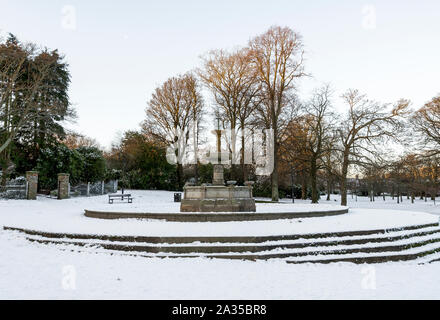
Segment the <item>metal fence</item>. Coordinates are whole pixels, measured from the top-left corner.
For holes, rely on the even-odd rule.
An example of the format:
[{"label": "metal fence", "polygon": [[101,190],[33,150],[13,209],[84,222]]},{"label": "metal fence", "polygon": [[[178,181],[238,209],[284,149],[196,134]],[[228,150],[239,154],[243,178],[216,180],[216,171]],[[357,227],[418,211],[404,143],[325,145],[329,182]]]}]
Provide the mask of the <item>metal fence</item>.
[{"label": "metal fence", "polygon": [[0,186],[0,198],[13,199],[26,199],[27,193],[27,187],[28,185],[25,177],[18,177],[18,178],[7,181],[5,186]]},{"label": "metal fence", "polygon": [[70,185],[70,196],[87,196],[102,195],[110,193],[114,193],[117,192],[118,184],[118,180],[112,180],[107,182],[103,181],[99,181],[91,183],[90,182],[86,183],[80,183],[74,186]]},{"label": "metal fence", "polygon": [[[75,186],[69,185],[69,195],[72,197],[89,196],[102,195],[110,193],[116,193],[118,188],[118,180],[112,180],[107,182],[103,181],[100,181],[92,183],[80,183]],[[25,177],[18,177],[18,178],[7,181],[5,186],[0,186],[0,198],[9,199],[26,199],[28,191],[28,183]],[[52,197],[52,193],[56,194],[56,190],[50,193]]]}]

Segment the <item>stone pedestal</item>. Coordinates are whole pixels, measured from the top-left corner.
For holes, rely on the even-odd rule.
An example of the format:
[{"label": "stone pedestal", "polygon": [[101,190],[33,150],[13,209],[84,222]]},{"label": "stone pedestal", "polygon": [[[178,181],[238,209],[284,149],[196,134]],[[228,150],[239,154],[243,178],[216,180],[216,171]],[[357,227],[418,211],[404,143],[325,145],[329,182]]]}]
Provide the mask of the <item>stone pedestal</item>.
[{"label": "stone pedestal", "polygon": [[215,186],[224,186],[224,170],[223,165],[219,164],[215,164],[213,167],[213,179],[212,184]]},{"label": "stone pedestal", "polygon": [[60,200],[69,198],[69,174],[60,173],[59,175],[58,173],[58,199],[60,199]]},{"label": "stone pedestal", "polygon": [[34,171],[28,171],[27,173],[26,171],[27,191],[26,198],[29,200],[36,200],[37,196],[38,186],[38,172]]},{"label": "stone pedestal", "polygon": [[252,197],[252,189],[247,186],[186,186],[184,189],[184,198],[181,204],[180,212],[256,212],[255,200]]}]

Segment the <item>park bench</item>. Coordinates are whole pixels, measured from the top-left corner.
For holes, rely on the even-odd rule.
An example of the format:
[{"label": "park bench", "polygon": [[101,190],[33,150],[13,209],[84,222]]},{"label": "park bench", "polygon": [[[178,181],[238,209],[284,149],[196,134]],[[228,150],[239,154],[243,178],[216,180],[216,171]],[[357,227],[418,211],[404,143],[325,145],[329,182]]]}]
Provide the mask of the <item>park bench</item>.
[{"label": "park bench", "polygon": [[114,199],[121,199],[119,200],[124,201],[126,198],[128,201],[128,203],[132,203],[133,197],[132,199],[131,194],[109,194],[109,204],[113,204]]}]

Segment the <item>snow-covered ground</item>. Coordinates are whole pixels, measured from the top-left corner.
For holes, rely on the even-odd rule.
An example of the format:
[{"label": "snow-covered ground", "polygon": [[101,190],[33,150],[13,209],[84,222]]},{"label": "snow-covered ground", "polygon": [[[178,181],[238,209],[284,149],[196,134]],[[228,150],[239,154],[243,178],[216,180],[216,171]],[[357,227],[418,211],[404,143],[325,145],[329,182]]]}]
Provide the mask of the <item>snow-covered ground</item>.
[{"label": "snow-covered ground", "polygon": [[[60,201],[52,199],[41,197],[36,201],[19,200],[15,201],[0,200],[0,225],[41,231],[66,233],[159,236],[244,236],[253,235],[257,236],[330,232],[343,231],[387,229],[392,228],[426,224],[438,222],[438,217],[427,213],[410,211],[392,210],[365,209],[361,207],[350,209],[349,214],[334,216],[302,219],[266,221],[185,223],[130,219],[118,220],[102,220],[84,217],[84,208],[106,211],[115,211],[164,212],[168,209],[178,213],[179,204],[173,203],[173,193],[162,191],[130,191],[135,199],[133,204],[123,203],[107,204],[107,196],[76,198]],[[285,201],[281,204],[263,203],[257,203],[257,211],[262,212],[316,211],[341,209],[337,202],[323,202],[315,206],[305,201],[298,201],[294,204]]]},{"label": "snow-covered ground", "polygon": [[10,239],[7,234],[1,233],[0,244],[0,298],[5,299],[250,299],[407,299],[440,299],[440,263],[422,266],[406,263],[398,263],[364,266],[343,263],[326,265],[289,265],[281,261],[257,262],[210,260],[204,259],[154,260],[136,257],[63,252],[51,247],[44,247]]},{"label": "snow-covered ground", "polygon": [[[282,261],[253,262],[198,259],[149,259],[131,256],[60,251],[56,246],[29,243],[14,232],[0,230],[0,299],[48,299],[126,298],[141,299],[336,299],[384,299],[391,298],[440,299],[440,263],[419,266],[413,262],[370,265],[357,265],[346,263],[339,263],[327,265],[290,265]],[[12,201],[0,200],[0,227],[7,225],[47,231],[90,233],[159,235],[170,234],[176,235],[197,234],[201,235],[270,234],[297,233],[381,228],[437,221],[439,217],[426,214],[433,213],[440,215],[440,200],[436,206],[430,201],[426,202],[418,200],[413,205],[405,198],[403,204],[398,204],[390,199],[384,202],[378,198],[372,204],[368,199],[359,197],[357,202],[349,197],[350,214],[342,216],[304,219],[300,221],[272,221],[224,223],[176,223],[152,221],[126,220],[111,221],[90,219],[83,216],[83,208],[108,206],[105,197],[71,199],[63,201],[41,198],[36,201]],[[175,209],[176,205],[172,201],[172,193],[159,191],[147,192],[134,191],[135,202],[133,206],[152,209],[165,207]],[[296,206],[287,203],[278,205],[268,204],[258,204],[258,211],[282,207],[282,211],[288,211]],[[339,205],[333,200],[329,202],[320,201],[327,206]],[[120,208],[130,208],[128,204],[119,204]],[[296,200],[297,204],[304,205],[308,202]]]},{"label": "snow-covered ground", "polygon": [[[382,197],[376,197],[374,202],[371,202],[368,197],[352,197],[350,194],[347,199],[348,201],[348,206],[351,208],[359,208],[378,209],[395,210],[414,211],[425,212],[440,215],[440,198],[437,197],[435,204],[432,200],[428,199],[427,201],[417,198],[413,204],[412,204],[410,199],[405,196],[401,203],[397,203],[397,197],[393,200],[391,197],[387,196],[384,201]],[[329,205],[331,203],[335,205],[340,205],[340,195],[332,195],[330,201],[326,201],[326,196],[321,196],[320,204],[325,204]],[[296,203],[300,204],[309,203],[309,200],[295,200]],[[283,200],[285,202],[289,200]]]}]

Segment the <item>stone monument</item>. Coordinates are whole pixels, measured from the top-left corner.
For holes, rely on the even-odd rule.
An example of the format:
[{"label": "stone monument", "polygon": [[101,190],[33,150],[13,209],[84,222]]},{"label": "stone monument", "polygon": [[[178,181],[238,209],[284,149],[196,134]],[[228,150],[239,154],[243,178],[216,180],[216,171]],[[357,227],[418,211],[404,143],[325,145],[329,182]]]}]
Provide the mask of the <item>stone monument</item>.
[{"label": "stone monument", "polygon": [[224,169],[222,164],[215,164],[213,167],[213,179],[212,184],[216,186],[224,186]]},{"label": "stone monument", "polygon": [[225,186],[224,177],[224,168],[221,162],[221,132],[219,123],[217,129],[213,131],[217,136],[217,151],[212,159],[218,163],[214,164],[212,185],[193,186],[189,185],[184,187],[184,200],[182,198],[180,212],[256,212],[256,207],[252,192],[252,183],[245,186],[236,186],[232,183],[228,182],[228,186]]}]

